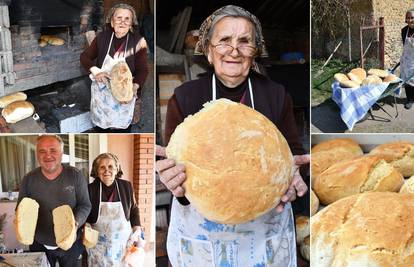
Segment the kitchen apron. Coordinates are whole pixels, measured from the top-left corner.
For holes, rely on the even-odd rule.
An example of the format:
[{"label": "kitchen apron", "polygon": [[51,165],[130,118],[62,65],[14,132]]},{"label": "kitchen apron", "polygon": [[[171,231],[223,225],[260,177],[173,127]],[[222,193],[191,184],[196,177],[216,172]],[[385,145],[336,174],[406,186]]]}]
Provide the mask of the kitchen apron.
[{"label": "kitchen apron", "polygon": [[[404,82],[407,78],[408,79],[414,75],[414,36],[408,37],[409,28],[406,35],[403,49],[403,53],[400,62],[400,67],[401,71],[400,76]],[[408,81],[407,80],[407,85],[414,86],[414,78],[413,78]]]},{"label": "kitchen apron", "polygon": [[[125,104],[121,103],[114,98],[108,85],[96,82],[91,73],[90,77],[92,81],[91,90],[91,98],[90,113],[92,122],[97,126],[104,129],[113,128],[125,129],[131,124],[135,105],[136,98],[135,97],[129,102]],[[105,72],[110,73],[113,67],[120,62],[125,62],[125,57],[127,50],[129,34],[126,40],[124,55],[123,57],[114,56],[114,58],[109,55],[114,33],[112,34],[108,49],[101,69]]]},{"label": "kitchen apron", "polygon": [[[99,235],[97,245],[91,249],[87,249],[88,253],[88,266],[113,267],[128,267],[125,263],[121,262],[125,253],[127,241],[132,233],[132,230],[130,222],[126,220],[121,201],[115,202],[101,202],[102,192],[102,185],[100,182],[99,209],[97,222],[91,227],[99,232]],[[118,184],[115,179],[116,184],[116,188],[119,196],[119,191]]]},{"label": "kitchen apron", "polygon": [[[274,208],[267,213],[247,223],[234,225],[217,223],[207,220],[190,204],[183,207],[175,197],[173,200],[167,242],[168,256],[173,267],[191,267],[195,266],[206,267],[277,267],[296,267],[296,249],[293,214],[291,204],[287,203],[282,213],[278,214]],[[249,77],[248,84],[252,108],[254,105],[251,82]],[[213,101],[216,99],[215,75],[212,76]]]}]

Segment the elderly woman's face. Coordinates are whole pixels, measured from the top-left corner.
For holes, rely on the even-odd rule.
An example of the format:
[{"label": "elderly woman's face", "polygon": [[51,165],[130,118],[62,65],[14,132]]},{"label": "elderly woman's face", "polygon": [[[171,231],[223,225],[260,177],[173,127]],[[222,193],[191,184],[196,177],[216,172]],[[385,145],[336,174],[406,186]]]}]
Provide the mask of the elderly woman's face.
[{"label": "elderly woman's face", "polygon": [[[226,17],[217,22],[214,27],[209,46],[208,61],[214,65],[215,72],[219,79],[229,86],[230,85],[236,86],[245,80],[249,72],[255,53],[256,53],[254,27],[250,21],[244,18]],[[234,48],[233,50],[230,46]]]},{"label": "elderly woman's face", "polygon": [[133,16],[131,11],[127,9],[118,8],[114,13],[111,20],[111,25],[114,30],[115,33],[118,38],[125,36],[131,28]]},{"label": "elderly woman's face", "polygon": [[114,182],[116,174],[117,174],[118,170],[117,168],[114,160],[109,158],[102,158],[99,163],[98,170],[98,175],[100,179],[105,185],[109,186]]}]

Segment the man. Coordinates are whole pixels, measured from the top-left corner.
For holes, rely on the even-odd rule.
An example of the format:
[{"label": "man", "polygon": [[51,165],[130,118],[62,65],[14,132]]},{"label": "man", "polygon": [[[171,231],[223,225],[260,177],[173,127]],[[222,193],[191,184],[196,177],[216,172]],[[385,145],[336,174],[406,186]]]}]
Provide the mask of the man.
[{"label": "man", "polygon": [[[38,162],[40,166],[27,174],[23,178],[19,193],[18,204],[25,197],[29,197],[37,201],[39,205],[39,212],[35,235],[34,242],[30,247],[30,251],[41,251],[45,252],[51,266],[54,267],[57,260],[60,267],[73,266],[81,266],[81,256],[84,250],[81,238],[81,229],[78,227],[84,224],[90,212],[91,208],[86,180],[79,170],[73,167],[61,164],[64,145],[62,139],[56,135],[42,135],[37,139],[36,154]],[[71,248],[65,251],[57,247],[54,232],[52,210],[57,207],[66,204],[72,208],[78,229],[77,234],[77,238]]]}]

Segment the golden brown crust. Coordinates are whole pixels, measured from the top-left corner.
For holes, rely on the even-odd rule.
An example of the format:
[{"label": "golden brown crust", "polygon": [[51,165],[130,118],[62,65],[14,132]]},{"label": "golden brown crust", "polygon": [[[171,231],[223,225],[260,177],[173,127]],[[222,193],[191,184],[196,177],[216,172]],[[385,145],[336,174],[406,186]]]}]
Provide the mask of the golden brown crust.
[{"label": "golden brown crust", "polygon": [[386,82],[391,82],[395,81],[399,79],[396,75],[392,74],[390,74],[386,77],[385,77],[383,81]]},{"label": "golden brown crust", "polygon": [[25,93],[21,92],[17,92],[15,93],[1,97],[0,98],[0,108],[4,108],[8,105],[14,102],[19,101],[23,101],[27,99],[27,95]]},{"label": "golden brown crust", "polygon": [[260,113],[244,105],[224,99],[220,99],[206,104],[200,112],[186,118],[175,130],[166,149],[167,156],[179,163],[183,163],[186,168],[186,180],[184,184],[186,196],[195,208],[208,219],[219,223],[238,224],[254,219],[275,207],[291,182],[293,158],[288,145],[284,138],[273,123]]},{"label": "golden brown crust", "polygon": [[76,230],[75,219],[71,207],[68,205],[63,205],[56,208],[52,211],[54,227],[54,230],[56,241],[57,246],[63,250],[67,250],[71,248],[76,239]]},{"label": "golden brown crust", "polygon": [[342,198],[362,192],[375,191],[388,191],[397,192],[401,187],[403,183],[403,177],[397,170],[380,158],[375,156],[364,156],[358,158],[341,162],[333,165],[318,176],[313,179],[313,188],[319,199],[322,204],[327,205],[332,203]]},{"label": "golden brown crust", "polygon": [[319,200],[317,196],[312,189],[310,189],[311,193],[310,195],[311,205],[311,216],[312,216],[317,213],[319,206]]},{"label": "golden brown crust", "polygon": [[113,95],[118,101],[123,102],[130,102],[133,98],[133,81],[132,74],[126,62],[118,62],[113,68],[110,75],[111,91]]},{"label": "golden brown crust", "polygon": [[381,78],[375,75],[370,75],[362,81],[362,82],[363,87],[365,85],[376,84],[381,84],[383,82]]},{"label": "golden brown crust", "polygon": [[341,73],[337,73],[334,75],[334,79],[338,82],[349,81],[349,79],[347,75]]},{"label": "golden brown crust", "polygon": [[373,149],[369,154],[381,157],[382,158],[393,165],[404,177],[409,177],[414,175],[414,144],[404,141],[399,141],[397,142],[387,143],[378,146]]},{"label": "golden brown crust", "polygon": [[356,88],[360,87],[360,83],[353,81],[349,80],[345,80],[345,81],[340,82],[340,86],[344,88]]},{"label": "golden brown crust", "polygon": [[338,138],[322,142],[312,147],[311,152],[312,158],[311,165],[311,169],[312,177],[315,177],[332,165],[347,159],[351,159],[363,155],[363,152],[358,143],[353,140],[349,138]]},{"label": "golden brown crust", "polygon": [[39,204],[34,200],[25,196],[20,202],[16,210],[15,215],[14,224],[15,228],[16,238],[19,242],[25,245],[31,245],[34,240],[35,231],[37,223],[38,215]]},{"label": "golden brown crust", "polygon": [[414,196],[409,194],[402,194],[386,192],[371,192],[351,196],[340,200],[327,207],[311,218],[311,259],[312,265],[324,267],[329,266],[414,266],[414,238],[414,215]]},{"label": "golden brown crust", "polygon": [[388,76],[389,75],[388,71],[380,69],[370,69],[369,71],[368,69],[368,74],[371,75],[375,75],[381,78],[384,78]]},{"label": "golden brown crust", "polygon": [[359,84],[359,86],[366,77],[367,77],[366,71],[364,69],[360,68],[355,68],[351,70],[347,75],[349,79]]}]

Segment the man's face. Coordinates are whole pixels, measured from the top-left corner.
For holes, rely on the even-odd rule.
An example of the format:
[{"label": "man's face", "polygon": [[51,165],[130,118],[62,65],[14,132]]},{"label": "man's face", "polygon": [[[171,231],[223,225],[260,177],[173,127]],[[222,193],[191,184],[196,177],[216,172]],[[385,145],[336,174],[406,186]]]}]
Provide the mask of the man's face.
[{"label": "man's face", "polygon": [[48,174],[52,174],[59,170],[61,166],[62,157],[63,153],[61,145],[58,140],[53,137],[45,137],[40,139],[37,145],[37,159],[41,168],[43,172]]}]

